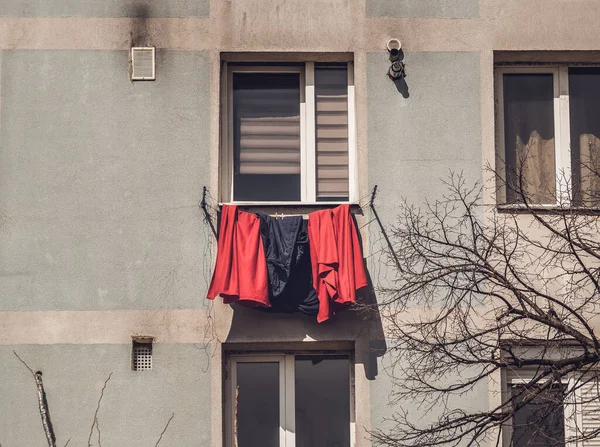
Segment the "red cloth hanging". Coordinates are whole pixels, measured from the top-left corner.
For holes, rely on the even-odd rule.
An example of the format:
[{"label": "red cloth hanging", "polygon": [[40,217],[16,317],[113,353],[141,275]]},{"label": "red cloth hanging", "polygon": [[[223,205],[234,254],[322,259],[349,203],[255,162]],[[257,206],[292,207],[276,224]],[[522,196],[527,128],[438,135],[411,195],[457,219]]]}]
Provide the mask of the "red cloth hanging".
[{"label": "red cloth hanging", "polygon": [[308,228],[313,276],[313,285],[317,292],[320,305],[317,321],[322,322],[327,320],[342,308],[356,301],[356,290],[368,286],[356,227],[351,215],[349,205],[345,204],[332,209],[317,211],[309,214]]},{"label": "red cloth hanging", "polygon": [[211,300],[220,295],[226,303],[240,301],[247,305],[270,307],[268,288],[268,277],[266,259],[260,232],[260,220],[256,215],[238,210],[236,206],[222,205],[221,218],[218,242],[218,249],[216,263],[210,287],[206,297]]}]

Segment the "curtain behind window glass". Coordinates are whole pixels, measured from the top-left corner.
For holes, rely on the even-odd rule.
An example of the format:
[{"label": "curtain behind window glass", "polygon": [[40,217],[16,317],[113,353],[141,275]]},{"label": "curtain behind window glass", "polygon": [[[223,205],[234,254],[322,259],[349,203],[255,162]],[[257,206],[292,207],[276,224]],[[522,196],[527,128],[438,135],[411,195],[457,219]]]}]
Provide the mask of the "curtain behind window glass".
[{"label": "curtain behind window glass", "polygon": [[508,184],[506,195],[508,203],[524,202],[517,191],[522,191],[531,204],[556,204],[556,178],[553,91],[553,74],[504,74],[503,79],[504,105],[504,127],[506,176]]},{"label": "curtain behind window glass", "polygon": [[596,207],[600,206],[600,68],[569,68],[569,94],[572,165],[572,178],[574,202],[578,205],[583,205]]},{"label": "curtain behind window glass", "polygon": [[233,121],[234,155],[234,201],[300,201],[300,75],[296,73],[255,73],[233,72]]}]

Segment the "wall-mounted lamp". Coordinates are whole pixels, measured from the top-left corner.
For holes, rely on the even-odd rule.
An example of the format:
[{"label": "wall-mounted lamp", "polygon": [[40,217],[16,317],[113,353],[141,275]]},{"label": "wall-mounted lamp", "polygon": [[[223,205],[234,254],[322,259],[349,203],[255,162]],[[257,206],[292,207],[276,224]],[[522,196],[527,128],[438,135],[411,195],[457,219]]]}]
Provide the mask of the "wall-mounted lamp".
[{"label": "wall-mounted lamp", "polygon": [[406,73],[405,64],[403,60],[403,53],[401,49],[401,40],[393,38],[389,40],[386,46],[389,53],[389,58],[392,63],[388,71],[388,76],[393,80],[402,79],[406,77]]}]

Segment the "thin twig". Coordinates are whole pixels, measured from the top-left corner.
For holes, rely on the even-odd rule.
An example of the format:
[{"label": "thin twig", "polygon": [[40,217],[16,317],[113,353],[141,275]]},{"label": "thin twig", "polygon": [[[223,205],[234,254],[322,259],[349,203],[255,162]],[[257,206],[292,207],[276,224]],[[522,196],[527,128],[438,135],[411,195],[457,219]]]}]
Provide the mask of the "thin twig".
[{"label": "thin twig", "polygon": [[88,447],[92,447],[91,440],[93,435],[94,427],[96,427],[98,434],[98,443],[99,447],[101,447],[101,439],[100,431],[98,427],[98,415],[100,408],[102,399],[108,382],[112,376],[113,372],[111,372],[108,377],[105,381],[103,386],[101,392],[99,399],[97,403],[97,407],[95,412],[93,422],[91,426],[90,433],[88,439]]},{"label": "thin twig", "polygon": [[36,377],[35,376],[35,374],[33,371],[24,360],[22,360],[20,356],[13,350],[14,355],[18,358],[21,363],[31,372],[32,376]]},{"label": "thin twig", "polygon": [[171,421],[174,417],[175,413],[173,413],[167,422],[162,432],[161,433],[159,438],[155,445],[155,447],[157,447],[161,441],[164,434],[168,428],[169,425]]},{"label": "thin twig", "polygon": [[65,447],[67,447],[70,442],[71,439],[69,438],[64,446]]}]

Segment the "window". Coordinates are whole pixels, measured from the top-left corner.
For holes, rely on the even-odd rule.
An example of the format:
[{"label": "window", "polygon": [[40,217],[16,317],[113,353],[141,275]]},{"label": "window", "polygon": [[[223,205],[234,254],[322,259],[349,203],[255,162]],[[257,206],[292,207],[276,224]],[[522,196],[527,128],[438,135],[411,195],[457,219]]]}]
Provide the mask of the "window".
[{"label": "window", "polygon": [[510,424],[505,431],[504,446],[517,447],[551,446],[556,447],[600,447],[600,436],[598,432],[600,420],[600,383],[597,371],[589,371],[584,374],[575,374],[558,382],[554,382],[549,385],[547,381],[541,381],[535,386],[530,385],[531,380],[539,373],[536,367],[505,371],[505,400],[509,399],[515,412]]},{"label": "window", "polygon": [[243,64],[231,62],[225,64],[223,80],[222,117],[222,167],[221,172],[222,202],[274,202],[311,203],[322,202],[341,203],[355,200],[355,148],[353,64],[349,62],[333,63],[315,62],[276,64]]},{"label": "window", "polygon": [[600,67],[572,67],[561,65],[555,66],[521,67],[497,67],[498,106],[498,158],[501,176],[504,181],[499,196],[499,203],[514,204],[524,203],[524,196],[531,205],[585,206],[600,207],[600,119]]},{"label": "window", "polygon": [[226,381],[226,445],[244,447],[311,447],[317,445],[343,447],[351,447],[353,436],[351,389],[351,363],[349,354],[301,354],[230,355],[228,362],[228,373]]}]

